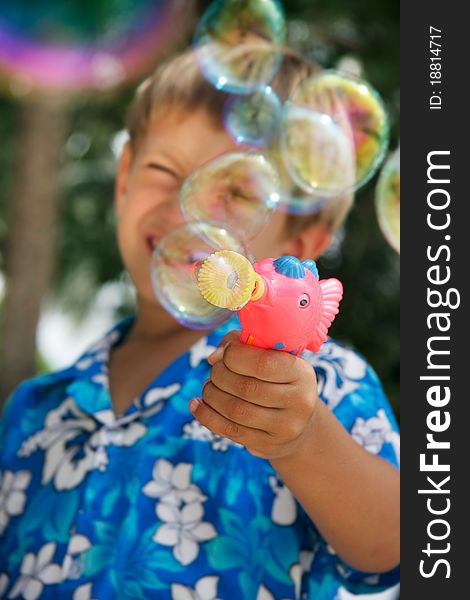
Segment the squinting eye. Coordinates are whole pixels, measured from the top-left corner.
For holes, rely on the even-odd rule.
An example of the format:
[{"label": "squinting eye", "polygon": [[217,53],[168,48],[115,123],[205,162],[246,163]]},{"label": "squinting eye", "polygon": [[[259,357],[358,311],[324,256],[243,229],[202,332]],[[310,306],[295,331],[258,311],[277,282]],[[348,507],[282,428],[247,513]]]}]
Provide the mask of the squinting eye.
[{"label": "squinting eye", "polygon": [[164,184],[168,186],[180,186],[181,182],[181,178],[176,172],[171,169],[159,164],[155,163],[150,163],[147,165],[150,169],[157,177],[158,182]]},{"label": "squinting eye", "polygon": [[302,308],[306,308],[310,303],[310,300],[308,295],[307,294],[303,294],[300,298],[299,302],[299,306]]}]

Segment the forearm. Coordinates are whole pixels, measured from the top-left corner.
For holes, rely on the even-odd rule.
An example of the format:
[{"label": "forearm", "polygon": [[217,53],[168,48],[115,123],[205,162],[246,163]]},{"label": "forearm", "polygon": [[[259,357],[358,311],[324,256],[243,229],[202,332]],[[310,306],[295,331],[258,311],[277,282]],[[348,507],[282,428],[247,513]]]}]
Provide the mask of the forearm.
[{"label": "forearm", "polygon": [[271,463],[330,545],[350,566],[364,571],[377,572],[389,570],[399,563],[399,473],[394,467],[382,459],[366,451],[355,442],[323,402],[319,402],[310,428],[296,451],[287,457],[273,459]]}]

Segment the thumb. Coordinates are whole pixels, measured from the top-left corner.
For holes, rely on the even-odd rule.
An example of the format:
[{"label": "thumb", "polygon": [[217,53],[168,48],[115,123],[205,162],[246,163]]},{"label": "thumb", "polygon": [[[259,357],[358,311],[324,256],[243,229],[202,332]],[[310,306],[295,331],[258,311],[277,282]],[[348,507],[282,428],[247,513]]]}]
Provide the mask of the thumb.
[{"label": "thumb", "polygon": [[220,341],[218,347],[207,359],[210,365],[213,366],[217,362],[223,359],[224,352],[226,347],[232,342],[239,339],[242,331],[236,330],[232,330],[225,335]]}]

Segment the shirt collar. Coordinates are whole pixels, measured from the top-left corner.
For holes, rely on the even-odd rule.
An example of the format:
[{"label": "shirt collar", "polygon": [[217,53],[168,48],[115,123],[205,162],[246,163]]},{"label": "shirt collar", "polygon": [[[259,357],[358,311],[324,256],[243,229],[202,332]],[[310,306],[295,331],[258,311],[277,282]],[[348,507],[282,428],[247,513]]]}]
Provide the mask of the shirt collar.
[{"label": "shirt collar", "polygon": [[104,410],[112,410],[111,398],[109,393],[108,364],[112,348],[121,343],[128,333],[134,321],[134,317],[129,317],[119,322],[98,341],[86,350],[73,365],[73,381],[67,386],[67,393],[73,397],[79,407],[87,413],[94,413]]},{"label": "shirt collar", "polygon": [[[67,387],[67,393],[73,397],[80,409],[87,413],[95,413],[105,410],[112,410],[112,404],[109,391],[108,364],[111,350],[123,341],[129,332],[135,319],[132,315],[119,322],[98,341],[85,351],[72,366],[73,381]],[[221,339],[228,331],[242,328],[236,313],[233,318],[217,328],[207,335],[207,344],[217,346]],[[129,410],[137,410],[134,406]],[[186,351],[191,352],[191,348]]]}]

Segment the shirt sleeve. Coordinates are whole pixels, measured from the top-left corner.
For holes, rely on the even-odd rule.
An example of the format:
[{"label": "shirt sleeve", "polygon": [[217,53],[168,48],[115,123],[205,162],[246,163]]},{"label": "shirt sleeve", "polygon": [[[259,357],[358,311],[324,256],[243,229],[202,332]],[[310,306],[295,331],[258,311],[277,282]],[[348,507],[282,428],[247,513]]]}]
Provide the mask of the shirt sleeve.
[{"label": "shirt sleeve", "polygon": [[343,347],[329,339],[319,354],[311,354],[305,357],[314,367],[317,377],[319,395],[355,440],[368,451],[380,456],[399,468],[400,452],[400,440],[398,424],[378,377],[372,368],[360,355],[349,349]]},{"label": "shirt sleeve", "polygon": [[14,390],[7,400],[0,415],[0,472],[8,467],[12,468],[17,461],[17,452],[24,438],[23,431],[25,416],[29,401],[33,398],[29,381],[26,381]]},{"label": "shirt sleeve", "polygon": [[[323,347],[321,352],[304,357],[314,366],[317,377],[319,395],[355,440],[368,451],[381,457],[399,469],[400,451],[399,428],[391,407],[386,397],[379,379],[374,371],[360,355],[329,340]],[[310,521],[312,533],[311,543],[314,550],[314,557],[308,580],[308,599],[317,597],[334,600],[343,600],[360,597],[364,594],[379,594],[376,599],[391,600],[398,597],[400,572],[398,567],[386,573],[368,573],[354,569],[345,563],[325,541]]]},{"label": "shirt sleeve", "polygon": [[25,439],[41,428],[48,411],[56,401],[55,393],[50,393],[51,388],[50,383],[54,383],[55,374],[46,374],[26,380],[19,385],[12,393],[6,403],[0,416],[0,464],[15,465],[18,461],[17,453]]}]

